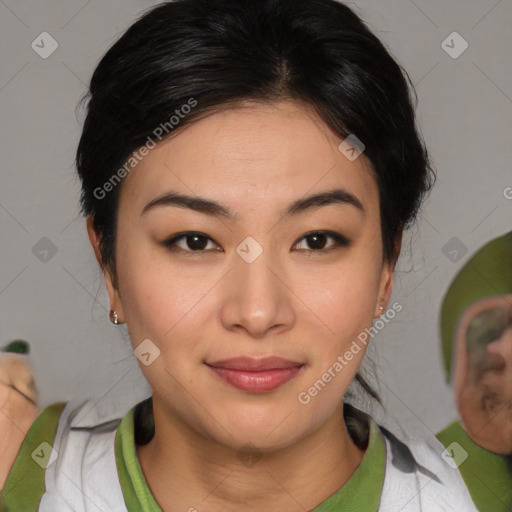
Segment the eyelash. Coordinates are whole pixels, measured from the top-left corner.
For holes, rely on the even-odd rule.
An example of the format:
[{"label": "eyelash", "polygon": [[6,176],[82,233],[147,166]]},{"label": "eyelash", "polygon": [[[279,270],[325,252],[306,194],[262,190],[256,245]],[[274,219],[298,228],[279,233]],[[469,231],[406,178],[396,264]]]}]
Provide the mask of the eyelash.
[{"label": "eyelash", "polygon": [[[347,247],[351,244],[351,241],[341,234],[336,232],[323,230],[324,231],[311,231],[302,236],[294,245],[298,245],[299,242],[312,236],[325,235],[335,241],[333,246],[327,249],[302,249],[299,251],[308,251],[318,253],[327,253],[339,249]],[[207,250],[196,250],[184,249],[176,245],[179,240],[193,237],[204,238],[215,243],[210,237],[200,232],[183,232],[173,236],[163,242],[163,245],[172,252],[190,253],[186,256],[191,256],[196,254],[207,252]]]}]

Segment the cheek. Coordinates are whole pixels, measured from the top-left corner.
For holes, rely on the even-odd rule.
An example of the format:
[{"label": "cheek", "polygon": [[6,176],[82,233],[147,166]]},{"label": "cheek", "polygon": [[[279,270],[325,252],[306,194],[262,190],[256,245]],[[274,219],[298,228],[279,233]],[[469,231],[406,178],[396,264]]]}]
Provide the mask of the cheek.
[{"label": "cheek", "polygon": [[205,331],[218,308],[219,301],[216,284],[220,277],[217,272],[202,272],[194,263],[185,265],[173,264],[164,252],[149,246],[125,244],[124,251],[119,253],[118,262],[119,283],[124,315],[129,331],[132,344],[134,348],[144,339],[149,339],[157,345],[166,360],[172,353],[172,360],[184,364],[186,359],[194,359],[193,352],[198,342],[198,333]]},{"label": "cheek", "polygon": [[380,261],[375,258],[369,257],[368,253],[361,251],[343,261],[336,267],[329,267],[315,269],[308,273],[307,281],[301,284],[303,301],[326,323],[326,332],[330,332],[334,337],[347,341],[347,337],[355,336],[362,330],[372,324],[375,305],[378,298],[381,266]]},{"label": "cheek", "polygon": [[166,265],[158,251],[150,250],[149,244],[127,243],[128,238],[119,236],[117,267],[119,279],[119,286],[124,315],[129,328],[133,344],[137,344],[139,338],[161,340],[184,315],[188,307],[187,298],[183,293],[184,287],[183,278],[172,272],[172,266]]}]

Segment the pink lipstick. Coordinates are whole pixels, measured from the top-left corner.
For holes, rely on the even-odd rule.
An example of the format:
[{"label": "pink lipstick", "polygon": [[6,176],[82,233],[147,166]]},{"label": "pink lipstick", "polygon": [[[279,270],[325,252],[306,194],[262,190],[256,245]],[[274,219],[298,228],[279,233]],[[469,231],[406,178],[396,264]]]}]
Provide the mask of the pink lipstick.
[{"label": "pink lipstick", "polygon": [[305,364],[278,357],[269,357],[260,359],[256,359],[247,357],[239,357],[207,363],[207,365],[217,376],[233,386],[244,391],[256,393],[262,393],[274,390],[293,378]]}]

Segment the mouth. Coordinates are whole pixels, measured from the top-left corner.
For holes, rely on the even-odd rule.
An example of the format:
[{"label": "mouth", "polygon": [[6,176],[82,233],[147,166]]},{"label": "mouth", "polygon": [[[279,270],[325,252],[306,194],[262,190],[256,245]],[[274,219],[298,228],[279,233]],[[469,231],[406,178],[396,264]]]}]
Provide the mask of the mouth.
[{"label": "mouth", "polygon": [[261,359],[257,359],[246,357],[241,357],[208,363],[205,363],[215,375],[227,383],[239,389],[247,392],[260,393],[269,392],[275,390],[296,376],[305,365],[304,363],[297,362],[278,357],[270,357]]}]

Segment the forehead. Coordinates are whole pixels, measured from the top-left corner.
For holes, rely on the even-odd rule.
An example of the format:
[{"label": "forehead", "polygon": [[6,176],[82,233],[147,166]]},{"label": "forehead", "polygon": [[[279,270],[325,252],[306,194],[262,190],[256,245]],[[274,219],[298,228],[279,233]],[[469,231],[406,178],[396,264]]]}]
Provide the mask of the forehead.
[{"label": "forehead", "polygon": [[214,198],[239,210],[250,208],[263,208],[277,202],[284,203],[311,192],[341,187],[358,197],[366,209],[373,210],[378,202],[378,189],[369,163],[364,154],[351,162],[338,148],[342,139],[329,128],[311,108],[297,102],[285,101],[275,104],[248,103],[240,107],[218,111],[189,125],[149,151],[125,179],[122,195],[130,199],[130,204],[140,206],[168,189]]}]

